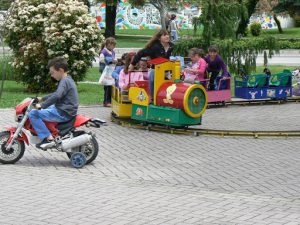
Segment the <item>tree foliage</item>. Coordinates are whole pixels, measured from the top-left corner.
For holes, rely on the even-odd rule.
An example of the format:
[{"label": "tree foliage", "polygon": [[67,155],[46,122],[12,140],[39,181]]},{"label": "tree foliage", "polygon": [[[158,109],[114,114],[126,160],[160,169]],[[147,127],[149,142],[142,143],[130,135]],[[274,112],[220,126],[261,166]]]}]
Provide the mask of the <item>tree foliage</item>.
[{"label": "tree foliage", "polygon": [[256,6],[259,1],[260,0],[239,0],[239,2],[245,4],[245,6],[247,10],[247,14],[244,14],[244,16],[242,16],[240,21],[239,24],[238,29],[236,31],[236,35],[237,37],[241,35],[242,36],[246,36],[246,32],[250,19],[251,15],[255,12]]},{"label": "tree foliage", "polygon": [[13,1],[14,0],[0,0],[0,9],[1,11],[4,10],[2,11],[8,10],[10,6]]},{"label": "tree foliage", "polygon": [[[272,37],[260,37],[248,39],[241,39],[237,40],[231,39],[215,39],[211,41],[211,44],[218,46],[220,54],[230,69],[231,72],[237,73],[241,69],[248,73],[255,70],[256,66],[256,60],[259,53],[262,53],[266,50],[269,57],[283,48],[300,48],[300,44],[299,41],[287,40],[283,41],[279,41]],[[197,38],[189,41],[181,42],[175,45],[174,54],[183,56],[187,56],[189,49],[194,47],[201,48],[205,50],[209,47],[205,40],[202,38]]]},{"label": "tree foliage", "polygon": [[219,0],[202,0],[201,5],[202,12],[199,18],[194,20],[194,25],[199,25],[199,24],[203,25],[203,37],[205,41],[209,44],[212,38],[218,38],[222,39],[229,38],[234,38],[236,35],[236,31],[238,27],[240,21],[242,17],[247,17],[247,10],[245,6],[242,2],[237,1]]},{"label": "tree foliage", "polygon": [[279,0],[279,4],[274,8],[275,12],[287,12],[293,19],[294,17],[295,22],[297,27],[300,27],[300,0]]},{"label": "tree foliage", "polygon": [[33,92],[50,91],[54,88],[54,84],[50,77],[46,66],[49,59],[58,56],[62,56],[68,59],[69,67],[69,73],[76,82],[83,79],[87,70],[102,44],[103,38],[97,25],[94,18],[88,13],[88,9],[83,3],[76,0],[16,0],[13,7],[10,8],[10,13],[5,25],[5,37],[8,44],[13,51],[14,58],[12,65],[17,73],[19,82],[20,80],[27,86],[28,90]]}]

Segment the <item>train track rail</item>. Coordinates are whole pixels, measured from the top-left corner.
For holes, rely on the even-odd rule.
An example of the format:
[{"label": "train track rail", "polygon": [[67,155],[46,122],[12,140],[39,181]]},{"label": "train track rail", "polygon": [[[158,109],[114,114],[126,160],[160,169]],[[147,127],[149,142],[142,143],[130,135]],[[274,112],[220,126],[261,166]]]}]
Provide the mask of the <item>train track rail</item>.
[{"label": "train track rail", "polygon": [[[223,137],[228,136],[243,137],[264,138],[268,137],[277,138],[291,138],[300,137],[300,131],[287,131],[289,130],[282,131],[276,130],[278,131],[266,131],[234,130],[228,130],[206,129],[190,127],[178,128],[173,127],[156,125],[152,124],[142,123],[140,121],[136,121],[129,118],[128,119],[124,118],[119,118],[112,114],[111,117],[112,122],[114,122],[122,126],[138,129],[142,129],[150,131],[175,134],[187,135],[200,136],[206,135]],[[235,100],[237,101],[226,102],[225,105],[241,105],[266,104],[280,104],[290,102],[300,102],[300,98],[290,98],[285,100],[255,100],[247,101],[241,100],[243,101]],[[224,104],[209,105],[212,106],[219,106]]]},{"label": "train track rail", "polygon": [[227,136],[243,137],[264,138],[268,137],[277,138],[291,138],[300,137],[300,131],[257,131],[235,130],[217,130],[211,129],[193,128],[187,127],[189,128],[178,128],[148,124],[139,123],[138,121],[122,119],[112,116],[112,121],[122,126],[137,129],[141,129],[145,130],[165,133],[176,134],[186,135],[201,136],[205,135],[212,136],[226,137]]}]

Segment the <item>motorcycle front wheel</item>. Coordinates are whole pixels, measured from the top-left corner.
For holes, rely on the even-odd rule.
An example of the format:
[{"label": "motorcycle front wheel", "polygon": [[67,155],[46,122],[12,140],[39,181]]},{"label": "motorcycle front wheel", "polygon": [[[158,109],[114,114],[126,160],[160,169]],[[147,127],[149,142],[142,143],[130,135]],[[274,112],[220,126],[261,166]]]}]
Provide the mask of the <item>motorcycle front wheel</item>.
[{"label": "motorcycle front wheel", "polygon": [[7,164],[12,164],[18,161],[23,157],[25,150],[25,145],[23,141],[17,140],[14,141],[13,144],[10,149],[6,149],[8,139],[10,138],[10,132],[8,131],[3,131],[5,132],[0,132],[0,163]]},{"label": "motorcycle front wheel", "polygon": [[[79,152],[83,153],[86,157],[86,164],[88,164],[95,160],[98,154],[99,150],[98,142],[97,141],[95,137],[93,136],[91,140],[87,143],[84,145],[74,148],[72,148],[72,152],[67,152],[67,155],[69,159],[70,159],[73,153]],[[74,133],[74,137],[81,135],[85,133],[84,131],[75,131]]]}]

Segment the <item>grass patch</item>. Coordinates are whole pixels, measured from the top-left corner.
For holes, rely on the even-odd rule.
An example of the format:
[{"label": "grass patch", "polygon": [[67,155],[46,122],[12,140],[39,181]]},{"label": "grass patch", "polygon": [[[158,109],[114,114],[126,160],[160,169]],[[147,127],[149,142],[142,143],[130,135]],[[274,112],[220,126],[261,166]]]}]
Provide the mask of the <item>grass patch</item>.
[{"label": "grass patch", "polygon": [[283,32],[281,35],[278,31],[278,29],[274,29],[264,30],[261,31],[261,35],[259,36],[272,36],[279,39],[300,39],[300,28],[285,28],[284,27]]},{"label": "grass patch", "polygon": [[[126,29],[124,30],[116,30],[117,49],[118,48],[141,48],[145,47],[146,44],[157,31],[158,30],[153,30],[147,29],[143,30],[131,29]],[[192,37],[201,35],[202,31],[202,29],[198,29],[196,35],[194,35],[194,30],[192,29],[181,29],[179,33],[179,37],[187,36]]]},{"label": "grass patch", "polygon": [[[27,97],[44,96],[48,94],[48,93],[33,94],[31,93],[26,92],[24,87],[23,84],[15,82],[16,81],[5,81],[4,84],[4,89],[2,94],[2,98],[0,100],[0,108],[13,108],[24,99]],[[103,102],[103,87],[97,84],[89,84],[81,83],[77,86],[79,97],[80,105],[90,105],[99,104]]]},{"label": "grass patch", "polygon": [[146,43],[150,40],[151,36],[147,37],[138,37],[130,35],[126,36],[118,36],[117,34],[116,39],[117,43],[116,47],[119,48],[141,48],[145,47]]},{"label": "grass patch", "polygon": [[79,97],[79,98],[80,105],[92,105],[99,104],[103,102],[103,98],[104,92],[103,86],[102,86],[98,84],[88,84],[82,83],[77,86]]},{"label": "grass patch", "polygon": [[[276,73],[282,72],[284,69],[288,69],[292,71],[293,70],[297,68],[295,67],[293,67],[281,65],[273,65],[268,67],[273,74]],[[259,73],[263,73],[263,71],[265,67],[263,66],[257,66],[256,68],[256,72]]]},{"label": "grass patch", "polygon": [[[129,35],[134,36],[139,35],[144,36],[148,36],[147,38],[151,37],[159,30],[153,29],[145,29],[141,30],[137,29],[124,29],[122,30],[116,30],[116,35]],[[190,36],[194,35],[194,30],[192,29],[179,29],[179,34],[182,35],[190,35]],[[196,35],[198,35],[202,34],[202,32],[203,28],[199,28],[201,29],[197,29],[197,31]]]},{"label": "grass patch", "polygon": [[99,67],[93,67],[88,70],[85,78],[84,81],[87,81],[98,82],[100,77]]}]

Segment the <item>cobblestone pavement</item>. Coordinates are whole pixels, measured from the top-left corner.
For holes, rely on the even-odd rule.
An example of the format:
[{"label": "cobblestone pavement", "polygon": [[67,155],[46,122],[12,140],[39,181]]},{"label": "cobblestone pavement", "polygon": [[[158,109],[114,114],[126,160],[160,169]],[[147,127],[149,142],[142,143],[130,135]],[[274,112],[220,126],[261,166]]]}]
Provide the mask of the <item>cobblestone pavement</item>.
[{"label": "cobblestone pavement", "polygon": [[[182,225],[197,224],[203,225],[217,224],[221,225],[244,224],[300,224],[300,138],[277,139],[269,138],[259,139],[227,137],[223,138],[207,136],[196,137],[158,133],[119,126],[110,122],[109,117],[110,109],[97,106],[80,108],[81,113],[105,119],[109,125],[93,131],[97,136],[101,151],[94,163],[78,170],[71,167],[64,153],[38,151],[32,147],[27,148],[24,157],[14,165],[0,165],[0,224],[8,225],[29,224],[141,224],[178,224]],[[233,106],[207,110],[203,120],[204,128],[230,129],[299,130],[300,119],[299,104],[240,107]],[[0,110],[0,129],[13,124],[13,109]]]}]

